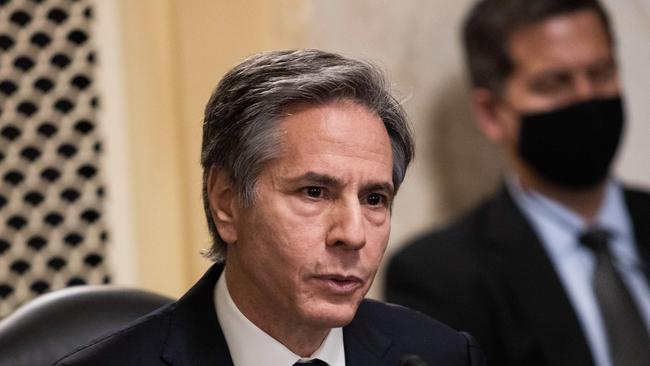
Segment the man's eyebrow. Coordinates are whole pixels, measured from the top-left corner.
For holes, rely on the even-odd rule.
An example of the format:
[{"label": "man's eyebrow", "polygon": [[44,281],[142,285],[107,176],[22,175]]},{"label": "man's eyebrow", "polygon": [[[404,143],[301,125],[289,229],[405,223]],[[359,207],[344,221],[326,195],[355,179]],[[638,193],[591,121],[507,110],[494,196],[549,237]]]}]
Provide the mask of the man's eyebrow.
[{"label": "man's eyebrow", "polygon": [[[554,77],[560,75],[571,75],[575,70],[575,68],[569,68],[560,66],[556,66],[539,72],[539,74],[533,79],[542,79],[550,77]],[[608,67],[617,68],[616,60],[614,56],[610,56],[608,57],[603,57],[585,66],[590,70],[591,68]],[[582,66],[579,68],[582,69]]]},{"label": "man's eyebrow", "polygon": [[[310,184],[329,187],[338,187],[343,186],[343,182],[339,178],[326,174],[311,171],[288,180],[292,183]],[[365,191],[384,191],[391,195],[393,194],[394,190],[392,183],[382,182],[369,182],[364,184],[362,190]]]},{"label": "man's eyebrow", "polygon": [[393,196],[394,192],[394,188],[392,184],[388,183],[380,182],[371,182],[365,185],[364,186],[363,191],[369,192],[374,191],[383,191],[388,194],[388,195]]},{"label": "man's eyebrow", "polygon": [[315,185],[335,187],[344,185],[340,179],[339,179],[330,175],[310,171],[306,173],[294,178],[289,179],[292,182],[300,182],[306,184],[313,184]]}]

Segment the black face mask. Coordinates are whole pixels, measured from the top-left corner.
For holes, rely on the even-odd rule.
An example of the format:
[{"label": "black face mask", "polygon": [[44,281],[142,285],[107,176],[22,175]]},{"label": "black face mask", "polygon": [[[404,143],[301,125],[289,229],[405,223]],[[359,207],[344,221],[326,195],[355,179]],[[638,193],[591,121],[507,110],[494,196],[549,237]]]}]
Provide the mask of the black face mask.
[{"label": "black face mask", "polygon": [[624,119],[623,104],[620,96],[608,99],[597,99],[575,104],[552,111],[523,115],[521,119],[518,151],[522,159],[544,178],[559,185],[572,188],[589,188],[601,182],[607,175],[621,138]]}]

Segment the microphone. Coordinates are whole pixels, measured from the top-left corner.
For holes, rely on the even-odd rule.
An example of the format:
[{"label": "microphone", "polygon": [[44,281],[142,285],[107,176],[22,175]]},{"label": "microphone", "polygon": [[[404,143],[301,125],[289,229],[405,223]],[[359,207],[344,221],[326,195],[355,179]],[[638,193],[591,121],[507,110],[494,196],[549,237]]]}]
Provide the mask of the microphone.
[{"label": "microphone", "polygon": [[407,355],[403,357],[401,361],[400,366],[427,366],[427,364],[423,359],[416,355]]}]

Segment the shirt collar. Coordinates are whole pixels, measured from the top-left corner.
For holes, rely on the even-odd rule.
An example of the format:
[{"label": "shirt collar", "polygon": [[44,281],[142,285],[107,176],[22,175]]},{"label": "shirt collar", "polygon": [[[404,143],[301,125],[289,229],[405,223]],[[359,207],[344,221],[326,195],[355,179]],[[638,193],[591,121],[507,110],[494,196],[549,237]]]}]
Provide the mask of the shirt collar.
[{"label": "shirt collar", "polygon": [[316,358],[326,362],[329,366],[345,366],[345,358],[342,328],[333,328],[320,346],[310,358],[302,358],[292,352],[282,344],[259,328],[244,316],[239,310],[229,294],[226,282],[226,272],[224,271],[217,282],[214,293],[214,299],[217,316],[227,343],[233,362],[234,366],[257,366],[263,364],[283,365],[290,366],[299,361],[305,361]]},{"label": "shirt collar", "polygon": [[[524,188],[516,175],[511,175],[506,180],[507,188],[515,200],[526,214],[544,218],[559,230],[576,235],[589,228],[587,223],[579,216],[562,204],[549,198],[534,190]],[[606,185],[603,202],[597,214],[595,226],[608,230],[612,236],[629,240],[632,236],[632,229],[626,209],[622,190],[619,184],[609,180]]]},{"label": "shirt collar", "polygon": [[620,185],[610,181],[607,185],[602,209],[600,211],[597,220],[598,224],[611,231],[614,236],[623,238],[626,240],[633,240],[633,228],[626,206],[623,190]]}]

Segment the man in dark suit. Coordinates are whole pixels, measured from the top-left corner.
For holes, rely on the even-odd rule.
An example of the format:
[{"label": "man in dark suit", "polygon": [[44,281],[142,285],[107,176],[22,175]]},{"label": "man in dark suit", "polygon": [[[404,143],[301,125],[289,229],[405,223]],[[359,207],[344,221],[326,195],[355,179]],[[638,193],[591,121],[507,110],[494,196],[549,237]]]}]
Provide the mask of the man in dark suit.
[{"label": "man in dark suit", "polygon": [[245,366],[268,365],[288,366],[306,364],[335,366],[372,365],[478,365],[484,362],[480,351],[470,337],[405,308],[362,299],[371,285],[389,238],[391,205],[414,152],[404,110],[386,89],[382,73],[368,64],[317,50],[299,50],[257,54],[242,62],[224,76],[209,100],[205,112],[202,152],[204,206],[214,243],[208,255],[216,262],[198,283],[176,303],[166,306],[113,334],[104,337],[62,359],[59,365],[228,365]]},{"label": "man in dark suit", "polygon": [[473,108],[478,125],[487,138],[502,147],[509,170],[503,188],[459,221],[417,239],[392,258],[387,275],[386,300],[409,306],[475,335],[485,350],[487,362],[496,365],[648,365],[650,361],[650,293],[648,272],[650,261],[650,195],[623,187],[610,176],[610,164],[619,143],[624,121],[612,31],[605,11],[596,0],[482,0],[472,9],[464,25],[464,43],[471,78]]}]

